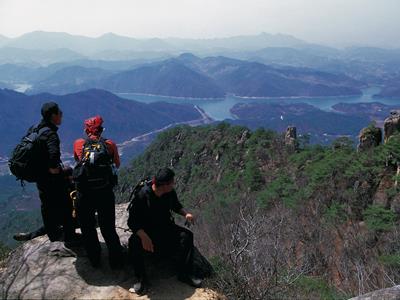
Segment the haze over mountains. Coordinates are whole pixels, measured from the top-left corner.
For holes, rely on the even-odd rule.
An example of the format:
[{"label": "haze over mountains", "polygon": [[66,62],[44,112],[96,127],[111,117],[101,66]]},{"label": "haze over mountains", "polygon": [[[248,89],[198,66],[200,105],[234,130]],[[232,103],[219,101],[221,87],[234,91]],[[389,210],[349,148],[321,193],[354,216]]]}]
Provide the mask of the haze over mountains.
[{"label": "haze over mountains", "polygon": [[130,92],[184,97],[207,98],[223,97],[226,93],[245,97],[322,96],[349,95],[360,94],[360,88],[369,85],[385,86],[382,95],[394,96],[398,95],[396,78],[400,76],[400,50],[360,47],[339,49],[308,43],[288,35],[263,33],[258,35],[211,39],[184,39],[176,38],[156,39],[138,39],[116,35],[111,33],[95,38],[72,35],[65,33],[35,31],[16,38],[0,37],[0,86],[24,91],[27,87],[31,87],[30,93],[49,92],[56,94],[64,94],[91,88],[99,88],[117,92]]},{"label": "haze over mountains", "polygon": [[[87,68],[79,66],[74,66],[62,68],[44,76],[47,72],[43,68],[38,71],[37,79],[30,82],[33,86],[26,91],[32,94],[43,92],[49,92],[57,94],[63,94],[91,88],[98,88],[120,93],[139,93],[180,97],[201,98],[221,98],[228,94],[246,97],[338,96],[361,94],[360,88],[364,83],[346,76],[302,68],[269,66],[259,63],[227,58],[223,56],[200,58],[191,54],[183,54],[177,57],[159,62],[140,65],[121,72],[104,70],[99,68]],[[17,76],[12,69],[3,67],[3,71],[10,77]]]},{"label": "haze over mountains", "polygon": [[[149,106],[133,102],[121,111],[112,106],[114,101],[124,101],[111,93],[134,93],[189,98],[224,98],[227,94],[246,98],[250,97],[323,97],[361,95],[363,88],[370,86],[383,86],[377,97],[399,97],[400,49],[361,48],[337,49],[320,45],[311,44],[288,35],[275,35],[264,33],[258,35],[211,39],[137,39],[110,34],[95,38],[52,32],[32,32],[16,38],[0,37],[0,88],[13,89],[30,95],[17,94],[10,91],[2,91],[4,111],[11,115],[20,103],[32,101],[38,105],[40,101],[51,98],[64,103],[65,99],[72,99],[76,106],[87,105],[86,100],[80,102],[76,99],[103,97],[100,101],[102,108],[97,108],[99,113],[108,113],[107,117],[117,120],[120,113],[125,116],[120,120],[130,119],[124,114],[135,106],[143,108]],[[343,128],[352,129],[350,133],[355,136],[358,127],[370,120],[368,116],[363,116],[359,119],[327,113],[300,105],[305,110],[290,122],[304,123],[304,132],[313,125],[307,122],[317,116],[316,120],[329,119],[317,134],[322,135],[328,132],[333,135],[344,133]],[[279,117],[281,109],[290,111],[290,107],[237,105],[232,111],[240,120],[251,127],[270,126],[280,130],[281,123],[273,124],[268,121],[269,113]],[[132,111],[133,121],[123,130],[129,130],[130,135],[161,127],[172,122],[187,120],[178,113],[172,119],[166,115],[153,114],[155,120],[152,126],[145,126],[150,110],[137,118],[145,123],[135,122],[136,114]],[[9,124],[2,117],[2,124],[13,127],[9,134],[19,138],[24,128],[32,124],[37,115],[28,111],[29,121],[20,125]],[[80,125],[85,115],[75,109],[76,120],[68,134],[67,142],[81,132]],[[183,112],[182,107],[166,103],[167,111]],[[120,128],[115,130],[116,138],[121,141],[128,136],[121,136]],[[261,119],[255,116],[258,109],[266,115]],[[160,104],[154,104],[150,108],[156,111]],[[7,151],[15,141],[15,138],[9,141]],[[17,109],[25,112],[27,108],[22,105]],[[190,114],[199,114],[191,107]],[[253,110],[255,115],[249,117],[248,113]],[[71,103],[65,102],[65,106],[71,107]]]},{"label": "haze over mountains", "polygon": [[217,49],[251,50],[266,47],[274,47],[279,46],[288,47],[302,45],[307,43],[288,35],[279,34],[275,35],[264,33],[253,36],[241,36],[211,39],[193,39],[173,38],[161,39],[157,38],[139,39],[117,35],[113,33],[108,33],[96,38],[67,34],[69,33],[36,31],[14,38],[0,37],[0,47],[9,47],[27,49],[53,50],[63,48],[67,48],[79,53],[88,55],[112,49],[116,51],[181,51],[185,49],[188,51],[193,51]]}]

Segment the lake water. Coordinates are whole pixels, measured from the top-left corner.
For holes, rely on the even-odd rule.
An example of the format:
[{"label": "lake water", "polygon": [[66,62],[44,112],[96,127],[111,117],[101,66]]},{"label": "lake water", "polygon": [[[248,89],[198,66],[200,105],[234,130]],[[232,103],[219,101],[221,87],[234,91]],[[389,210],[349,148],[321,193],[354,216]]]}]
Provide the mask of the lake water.
[{"label": "lake water", "polygon": [[334,104],[341,103],[379,102],[384,104],[393,105],[400,105],[400,99],[383,99],[385,98],[374,99],[372,95],[379,93],[380,89],[379,87],[372,87],[363,90],[363,94],[359,96],[341,97],[326,97],[304,98],[285,98],[273,99],[269,98],[261,99],[241,98],[233,96],[228,96],[223,99],[201,99],[179,98],[161,96],[147,95],[131,93],[119,93],[118,95],[123,98],[140,101],[140,102],[149,103],[162,101],[172,103],[187,103],[197,105],[203,109],[207,114],[216,120],[232,119],[233,118],[229,110],[237,103],[284,103],[288,104],[295,103],[306,103],[317,107],[321,109],[329,111]]}]

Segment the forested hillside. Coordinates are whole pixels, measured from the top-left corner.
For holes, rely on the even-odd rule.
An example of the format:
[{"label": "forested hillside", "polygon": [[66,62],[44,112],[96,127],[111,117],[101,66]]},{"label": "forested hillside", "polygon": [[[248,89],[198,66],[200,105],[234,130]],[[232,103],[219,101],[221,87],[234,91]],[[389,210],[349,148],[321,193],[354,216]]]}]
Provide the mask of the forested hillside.
[{"label": "forested hillside", "polygon": [[288,143],[283,134],[262,129],[251,132],[245,128],[222,123],[216,126],[195,127],[179,127],[160,134],[157,140],[121,174],[119,200],[127,201],[130,189],[139,179],[152,174],[160,167],[169,166],[175,170],[178,195],[185,205],[196,213],[198,223],[194,228],[196,244],[212,261],[218,273],[214,284],[230,298],[241,299],[254,299],[298,297],[329,299],[344,298],[384,287],[391,286],[400,279],[399,226],[397,213],[400,199],[396,182],[396,163],[400,156],[400,138],[394,134],[385,144],[358,152],[350,140],[343,138],[336,140],[331,147],[308,145],[306,138],[299,138],[293,144]]}]

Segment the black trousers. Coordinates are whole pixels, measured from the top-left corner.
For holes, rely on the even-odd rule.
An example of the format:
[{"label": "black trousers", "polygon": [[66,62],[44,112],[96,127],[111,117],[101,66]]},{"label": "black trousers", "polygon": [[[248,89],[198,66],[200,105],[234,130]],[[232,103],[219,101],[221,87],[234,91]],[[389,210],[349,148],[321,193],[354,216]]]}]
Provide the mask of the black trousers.
[{"label": "black trousers", "polygon": [[[153,243],[154,249],[154,254],[164,257],[172,258],[175,263],[179,275],[190,275],[193,270],[193,233],[189,230],[172,223],[171,225],[156,232],[146,232],[149,236]],[[136,276],[140,279],[146,278],[146,274],[144,260],[144,253],[145,251],[142,246],[141,239],[136,234],[132,234],[129,240],[129,255],[133,264]]]},{"label": "black trousers", "polygon": [[62,233],[60,227],[62,224],[64,235],[64,240],[67,242],[73,239],[75,231],[72,218],[72,202],[69,197],[66,183],[63,175],[49,175],[37,181],[37,186],[39,193],[39,197],[41,201],[41,212],[45,231],[51,241],[55,241],[60,240]]},{"label": "black trousers", "polygon": [[111,262],[122,260],[122,247],[115,228],[115,196],[112,188],[103,188],[105,189],[79,191],[77,207],[77,214],[81,228],[84,246],[91,261],[97,261],[100,257],[101,248],[96,229],[96,221],[95,214],[97,211],[98,217],[98,221],[101,233],[106,243],[109,253],[110,264]]}]

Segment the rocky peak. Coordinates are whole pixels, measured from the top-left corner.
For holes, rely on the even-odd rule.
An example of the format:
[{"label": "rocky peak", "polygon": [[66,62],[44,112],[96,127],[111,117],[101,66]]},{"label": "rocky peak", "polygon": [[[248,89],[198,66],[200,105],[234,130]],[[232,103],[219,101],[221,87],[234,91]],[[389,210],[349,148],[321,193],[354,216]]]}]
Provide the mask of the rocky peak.
[{"label": "rocky peak", "polygon": [[296,127],[292,126],[288,126],[285,135],[285,144],[294,150],[298,149],[297,148],[297,131]]},{"label": "rocky peak", "polygon": [[390,116],[384,120],[384,137],[386,143],[390,137],[395,133],[399,131],[400,131],[400,110],[392,110]]},{"label": "rocky peak", "polygon": [[381,128],[377,127],[373,124],[363,129],[360,132],[359,137],[359,141],[358,148],[357,146],[358,151],[362,151],[370,149],[377,146],[381,143],[382,139],[382,133]]},{"label": "rocky peak", "polygon": [[[153,284],[147,296],[139,296],[128,291],[134,280],[132,268],[127,263],[123,270],[113,272],[105,262],[100,269],[93,269],[84,253],[80,250],[75,252],[64,247],[62,242],[51,242],[44,236],[24,243],[10,254],[0,271],[0,298],[5,299],[124,299],[196,299],[200,300],[213,299],[226,299],[215,291],[205,288],[193,288],[178,281],[173,273],[169,272],[167,268],[159,269],[149,269]],[[126,246],[130,233],[126,228],[128,214],[126,210],[127,204],[116,205],[116,226],[122,244]],[[102,255],[107,255],[104,242],[99,234],[102,245]],[[102,261],[107,261],[105,256]]]}]

